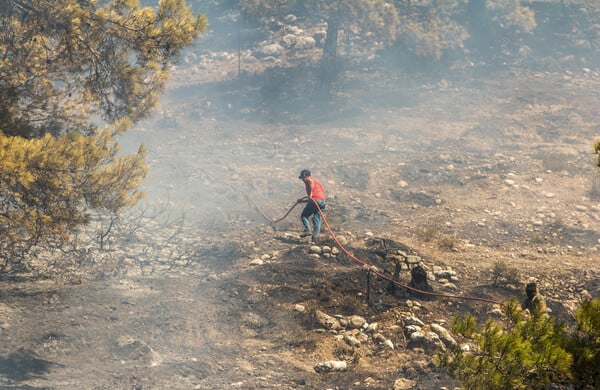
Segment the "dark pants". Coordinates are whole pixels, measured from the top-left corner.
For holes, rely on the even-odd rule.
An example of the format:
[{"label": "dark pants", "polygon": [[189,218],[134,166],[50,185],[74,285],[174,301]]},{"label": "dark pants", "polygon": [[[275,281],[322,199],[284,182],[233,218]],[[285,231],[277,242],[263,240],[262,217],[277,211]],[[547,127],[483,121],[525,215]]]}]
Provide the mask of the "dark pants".
[{"label": "dark pants", "polygon": [[[312,231],[312,235],[313,239],[317,239],[320,233],[322,222],[322,217],[313,200],[309,200],[306,205],[301,215],[301,220],[304,227],[305,232],[311,231],[311,226],[309,218],[312,217],[314,228]],[[317,200],[320,209],[323,210],[326,208],[326,204],[324,200]]]}]

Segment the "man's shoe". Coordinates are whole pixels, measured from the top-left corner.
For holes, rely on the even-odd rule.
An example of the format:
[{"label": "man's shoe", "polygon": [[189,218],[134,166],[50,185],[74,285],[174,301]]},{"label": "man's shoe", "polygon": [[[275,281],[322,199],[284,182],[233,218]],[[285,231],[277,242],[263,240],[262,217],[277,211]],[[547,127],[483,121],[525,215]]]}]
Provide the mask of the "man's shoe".
[{"label": "man's shoe", "polygon": [[309,231],[305,231],[301,233],[300,236],[301,237],[306,237],[311,235],[312,233]]}]

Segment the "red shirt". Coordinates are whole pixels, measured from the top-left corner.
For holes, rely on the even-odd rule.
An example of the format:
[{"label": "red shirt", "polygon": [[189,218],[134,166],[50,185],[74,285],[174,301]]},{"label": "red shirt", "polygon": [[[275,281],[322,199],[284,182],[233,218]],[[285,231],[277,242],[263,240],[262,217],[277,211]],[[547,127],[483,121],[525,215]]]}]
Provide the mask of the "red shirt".
[{"label": "red shirt", "polygon": [[312,182],[313,186],[312,191],[312,199],[317,200],[325,200],[325,192],[323,187],[321,183],[313,177],[309,176],[304,179],[305,184],[306,192],[309,197],[311,196],[311,190],[310,183]]}]

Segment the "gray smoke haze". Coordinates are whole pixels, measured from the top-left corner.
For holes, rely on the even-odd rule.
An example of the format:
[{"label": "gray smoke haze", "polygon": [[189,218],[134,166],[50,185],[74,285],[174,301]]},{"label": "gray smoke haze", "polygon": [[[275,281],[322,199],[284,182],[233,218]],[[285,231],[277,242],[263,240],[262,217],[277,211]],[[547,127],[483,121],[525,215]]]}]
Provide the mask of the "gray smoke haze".
[{"label": "gray smoke haze", "polygon": [[[308,50],[286,49],[282,38],[294,33],[296,38],[320,36],[326,25],[306,22],[309,17],[289,18],[270,31],[239,21],[239,14],[209,15],[212,27],[183,57],[180,65],[173,70],[173,80],[154,116],[130,131],[121,139],[125,151],[143,143],[148,148],[149,176],[143,187],[149,204],[166,204],[184,212],[199,223],[215,226],[231,222],[243,224],[262,220],[243,197],[247,194],[268,215],[274,218],[283,214],[303,192],[302,183],[296,178],[300,169],[309,167],[325,184],[330,196],[391,195],[397,182],[405,179],[405,164],[418,164],[415,155],[424,152],[437,153],[434,145],[454,147],[457,154],[502,152],[504,139],[518,136],[519,128],[505,110],[535,110],[538,105],[566,104],[562,85],[548,83],[548,74],[564,73],[566,78],[589,77],[598,72],[598,53],[584,49],[590,44],[572,45],[557,40],[568,28],[558,21],[568,18],[570,27],[585,24],[587,15],[570,8],[566,14],[555,4],[536,3],[536,28],[533,35],[519,35],[519,39],[494,25],[470,24],[472,37],[464,50],[450,50],[438,61],[416,56],[402,41],[385,50],[375,50],[366,58],[346,54],[342,37],[340,44],[340,72],[330,95],[321,95],[322,82],[318,62],[323,51],[318,45]],[[581,85],[580,98],[598,99],[592,85]],[[397,166],[396,177],[377,178],[378,173],[391,164]],[[455,18],[469,25],[469,18],[485,10],[469,9]],[[464,135],[476,135],[480,141],[476,145],[460,141]],[[282,46],[284,53],[266,51],[274,45]],[[507,102],[503,107],[489,106],[498,101]]]}]

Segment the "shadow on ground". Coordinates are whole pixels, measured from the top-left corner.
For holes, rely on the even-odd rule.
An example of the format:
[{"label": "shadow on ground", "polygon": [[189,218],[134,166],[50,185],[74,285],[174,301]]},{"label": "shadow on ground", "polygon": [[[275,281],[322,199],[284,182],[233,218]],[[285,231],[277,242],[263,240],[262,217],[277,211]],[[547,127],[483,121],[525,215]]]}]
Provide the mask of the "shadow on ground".
[{"label": "shadow on ground", "polygon": [[[53,366],[58,366],[59,364],[46,360],[38,358],[35,353],[23,349],[9,354],[5,357],[0,357],[0,375],[5,377],[8,379],[18,381],[26,380],[46,374]],[[2,386],[0,389],[9,388],[24,388],[22,387],[6,387]]]}]

